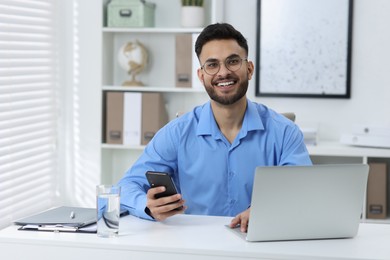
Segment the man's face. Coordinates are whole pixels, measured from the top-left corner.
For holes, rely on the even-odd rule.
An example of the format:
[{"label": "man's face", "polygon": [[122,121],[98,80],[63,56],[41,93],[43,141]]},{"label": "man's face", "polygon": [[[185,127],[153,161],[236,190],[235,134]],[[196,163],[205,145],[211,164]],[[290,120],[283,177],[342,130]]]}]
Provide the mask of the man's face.
[{"label": "man's face", "polygon": [[[252,78],[253,72],[253,63],[246,60],[247,55],[244,49],[234,40],[214,40],[207,43],[203,46],[201,53],[199,57],[201,64],[211,64],[213,68],[219,63],[219,71],[214,75],[210,75],[204,69],[198,69],[198,76],[203,83],[207,92],[211,99],[220,104],[225,105],[233,104],[245,96],[248,88],[248,81]],[[226,59],[236,61],[242,59],[242,65],[236,71],[232,71],[227,68],[225,63]],[[234,68],[233,64],[230,68]]]}]

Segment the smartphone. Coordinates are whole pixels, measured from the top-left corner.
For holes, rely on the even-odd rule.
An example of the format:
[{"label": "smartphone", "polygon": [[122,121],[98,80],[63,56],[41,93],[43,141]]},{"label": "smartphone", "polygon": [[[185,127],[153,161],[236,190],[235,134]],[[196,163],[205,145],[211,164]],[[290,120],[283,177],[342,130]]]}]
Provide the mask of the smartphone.
[{"label": "smartphone", "polygon": [[164,186],[166,189],[164,192],[156,194],[155,197],[157,199],[163,197],[170,196],[178,193],[175,185],[172,179],[169,175],[168,173],[162,172],[161,172],[150,171],[146,172],[146,177],[151,187],[152,188],[160,186]]}]

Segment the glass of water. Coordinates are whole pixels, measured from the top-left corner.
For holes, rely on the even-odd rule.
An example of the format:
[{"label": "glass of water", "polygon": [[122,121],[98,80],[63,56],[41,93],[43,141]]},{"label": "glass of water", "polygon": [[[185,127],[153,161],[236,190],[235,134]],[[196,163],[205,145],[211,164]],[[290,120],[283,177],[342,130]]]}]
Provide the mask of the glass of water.
[{"label": "glass of water", "polygon": [[97,205],[97,235],[100,237],[114,237],[118,235],[119,231],[120,209],[120,187],[115,185],[98,185],[96,189]]}]

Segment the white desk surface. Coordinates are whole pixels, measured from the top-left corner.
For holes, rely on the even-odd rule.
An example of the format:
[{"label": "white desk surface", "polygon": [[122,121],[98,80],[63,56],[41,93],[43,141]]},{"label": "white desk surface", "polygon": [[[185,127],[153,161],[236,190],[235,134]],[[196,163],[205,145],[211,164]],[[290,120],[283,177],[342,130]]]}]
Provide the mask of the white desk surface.
[{"label": "white desk surface", "polygon": [[117,238],[99,238],[94,234],[18,231],[16,226],[11,226],[0,231],[0,251],[1,259],[87,259],[91,260],[104,259],[167,259],[171,260],[178,259],[306,259],[390,259],[390,224],[372,224],[364,223],[360,224],[359,233],[355,238],[347,239],[314,240],[298,241],[270,242],[247,242],[223,226],[230,222],[231,218],[225,217],[179,215],[162,222],[152,222],[128,216],[121,219],[120,234]]}]

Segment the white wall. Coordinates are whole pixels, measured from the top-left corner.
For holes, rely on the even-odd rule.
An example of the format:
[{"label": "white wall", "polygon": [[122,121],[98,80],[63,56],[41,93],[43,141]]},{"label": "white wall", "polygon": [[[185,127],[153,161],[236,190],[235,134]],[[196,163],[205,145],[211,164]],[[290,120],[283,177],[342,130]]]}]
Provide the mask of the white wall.
[{"label": "white wall", "polygon": [[[390,28],[390,0],[354,0],[353,29],[351,99],[301,98],[281,98],[255,97],[255,80],[252,80],[248,93],[248,97],[253,100],[267,105],[280,112],[294,111],[297,115],[297,123],[319,123],[319,140],[338,140],[340,135],[349,131],[351,126],[355,124],[369,124],[390,126]],[[247,0],[243,1],[231,0],[225,0],[225,21],[234,25],[248,39],[250,51],[250,59],[255,60],[256,38],[256,18],[257,0]]]},{"label": "white wall", "polygon": [[62,56],[65,66],[61,73],[63,77],[63,94],[61,98],[64,104],[61,116],[62,118],[61,132],[64,136],[59,142],[61,153],[60,165],[62,174],[59,185],[59,195],[65,204],[91,207],[95,206],[95,186],[101,182],[100,170],[101,152],[100,154],[101,140],[101,48],[102,43],[101,30],[102,19],[101,2],[94,0],[67,0],[61,1],[61,7],[66,16],[63,20],[63,29],[60,33],[63,47]]}]

